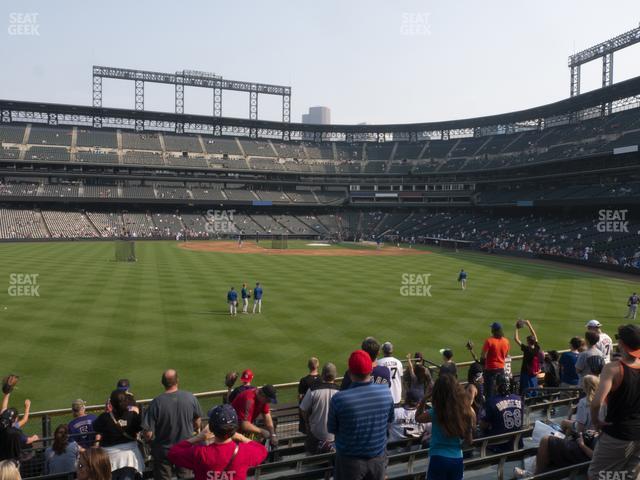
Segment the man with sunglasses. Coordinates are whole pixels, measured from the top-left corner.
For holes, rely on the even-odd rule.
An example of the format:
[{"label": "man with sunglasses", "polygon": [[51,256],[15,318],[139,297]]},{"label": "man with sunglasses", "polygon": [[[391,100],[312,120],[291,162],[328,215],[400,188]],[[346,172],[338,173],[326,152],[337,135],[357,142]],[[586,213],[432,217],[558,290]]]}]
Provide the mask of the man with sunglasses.
[{"label": "man with sunglasses", "polygon": [[[588,473],[590,479],[602,478],[602,473],[616,472],[619,478],[637,478],[640,467],[640,327],[633,324],[619,326],[616,336],[621,356],[619,360],[612,361],[605,365],[601,374],[599,386],[591,403],[591,416],[594,426],[602,431],[593,454],[593,458]],[[600,420],[598,415],[601,405],[607,404],[607,414],[604,422]]]}]

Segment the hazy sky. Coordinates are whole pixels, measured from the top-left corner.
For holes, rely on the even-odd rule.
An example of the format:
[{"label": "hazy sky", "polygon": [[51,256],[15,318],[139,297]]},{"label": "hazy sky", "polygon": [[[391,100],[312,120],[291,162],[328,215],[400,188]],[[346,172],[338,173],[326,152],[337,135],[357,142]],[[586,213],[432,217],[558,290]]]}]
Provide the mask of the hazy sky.
[{"label": "hazy sky", "polygon": [[[5,29],[0,35],[0,98],[91,105],[91,68],[93,64],[165,71],[192,69],[216,72],[229,79],[292,85],[292,120],[297,122],[310,105],[330,106],[333,123],[391,123],[445,120],[507,112],[561,100],[569,95],[568,55],[637,26],[640,19],[639,0],[539,0],[535,2],[481,0],[275,0],[209,1],[85,0],[1,1],[0,20]],[[104,82],[104,106],[133,108],[133,83],[111,80]],[[640,44],[615,55],[615,82],[640,74]],[[146,86],[146,110],[173,111],[173,89],[169,86]],[[186,113],[211,114],[212,94],[206,90],[186,90]],[[224,116],[248,116],[248,96],[233,92],[224,94],[223,111]],[[281,119],[280,100],[276,97],[260,97],[260,119]],[[595,62],[583,67],[582,91],[599,87],[601,62]]]}]

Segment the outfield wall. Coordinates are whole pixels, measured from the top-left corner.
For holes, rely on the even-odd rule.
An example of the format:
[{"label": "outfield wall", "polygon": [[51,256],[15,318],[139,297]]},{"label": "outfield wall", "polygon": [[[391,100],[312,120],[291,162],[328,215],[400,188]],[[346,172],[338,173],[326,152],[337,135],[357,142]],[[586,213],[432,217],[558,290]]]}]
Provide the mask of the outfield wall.
[{"label": "outfield wall", "polygon": [[593,261],[587,261],[576,258],[559,256],[557,255],[528,253],[524,252],[516,252],[497,250],[489,250],[477,248],[477,251],[503,256],[543,260],[557,262],[570,265],[586,267],[633,275],[640,276],[640,270],[613,264]]}]

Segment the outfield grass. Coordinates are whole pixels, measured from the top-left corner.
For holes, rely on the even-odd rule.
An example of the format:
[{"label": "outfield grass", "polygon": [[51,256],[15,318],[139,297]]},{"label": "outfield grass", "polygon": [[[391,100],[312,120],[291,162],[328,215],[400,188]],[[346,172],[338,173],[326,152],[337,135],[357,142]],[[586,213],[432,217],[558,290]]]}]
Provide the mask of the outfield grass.
[{"label": "outfield grass", "polygon": [[[503,321],[511,338],[514,321],[521,316],[532,320],[544,349],[564,349],[570,336],[583,333],[586,320],[597,317],[611,333],[623,320],[625,300],[634,287],[631,282],[569,269],[479,253],[442,251],[422,256],[392,257],[336,257],[240,255],[179,250],[175,242],[138,242],[136,264],[115,263],[113,242],[0,243],[0,282],[0,318],[2,322],[2,373],[16,372],[23,378],[13,404],[19,405],[25,396],[32,398],[34,410],[66,407],[78,396],[92,403],[102,403],[119,377],[128,377],[138,398],[152,397],[160,391],[160,374],[164,368],[175,367],[180,371],[182,387],[194,391],[220,389],[225,371],[253,368],[257,383],[294,381],[305,374],[306,358],[315,354],[323,362],[332,360],[344,371],[348,354],[368,335],[395,343],[398,358],[420,349],[431,360],[439,361],[438,348],[453,347],[456,361],[469,360],[463,345],[469,337],[479,345],[488,333],[491,321]],[[263,315],[228,317],[225,301],[229,285],[239,289],[242,282],[264,284]],[[7,290],[11,273],[39,274],[39,297],[10,297]],[[430,273],[431,297],[404,297],[400,295],[402,273]],[[462,293],[455,279],[461,266],[469,272],[468,290]]]}]

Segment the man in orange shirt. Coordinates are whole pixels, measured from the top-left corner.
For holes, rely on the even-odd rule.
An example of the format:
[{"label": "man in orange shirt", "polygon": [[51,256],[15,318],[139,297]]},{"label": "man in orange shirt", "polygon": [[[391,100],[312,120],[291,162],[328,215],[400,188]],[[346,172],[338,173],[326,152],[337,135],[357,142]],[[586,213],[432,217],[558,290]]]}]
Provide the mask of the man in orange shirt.
[{"label": "man in orange shirt", "polygon": [[486,400],[490,398],[495,394],[495,379],[497,375],[504,373],[505,361],[509,351],[510,345],[509,340],[504,336],[501,323],[495,322],[491,324],[491,330],[492,336],[486,339],[483,346],[480,362],[484,364],[484,391]]}]

